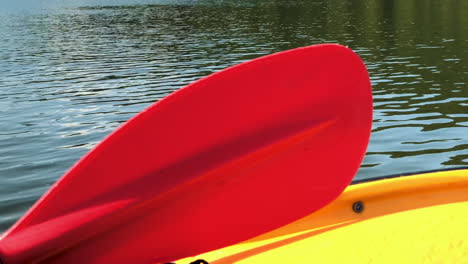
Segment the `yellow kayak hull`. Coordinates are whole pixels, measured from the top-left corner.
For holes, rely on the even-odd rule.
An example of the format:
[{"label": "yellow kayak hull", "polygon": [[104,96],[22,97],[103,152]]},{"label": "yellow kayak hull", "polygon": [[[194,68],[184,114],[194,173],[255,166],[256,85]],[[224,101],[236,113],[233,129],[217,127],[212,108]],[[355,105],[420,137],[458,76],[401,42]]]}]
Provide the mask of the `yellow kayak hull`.
[{"label": "yellow kayak hull", "polygon": [[241,243],[194,257],[176,261],[177,264],[187,264],[201,259],[211,264],[247,263],[251,264],[272,263],[427,263],[468,263],[468,168],[455,170],[425,173],[409,176],[378,180],[349,186],[339,198],[317,212],[281,228]]}]

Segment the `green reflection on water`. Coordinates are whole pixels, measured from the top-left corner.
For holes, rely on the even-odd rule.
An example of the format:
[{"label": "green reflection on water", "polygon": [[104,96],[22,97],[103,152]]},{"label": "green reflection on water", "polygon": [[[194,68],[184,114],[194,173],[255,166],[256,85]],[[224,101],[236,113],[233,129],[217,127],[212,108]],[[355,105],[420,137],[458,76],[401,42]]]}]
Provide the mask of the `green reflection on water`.
[{"label": "green reflection on water", "polygon": [[8,12],[0,11],[0,153],[0,229],[7,228],[53,182],[86,151],[119,124],[154,101],[194,80],[231,65],[266,54],[297,47],[327,42],[336,42],[349,46],[361,56],[368,67],[373,84],[375,104],[373,135],[366,158],[357,178],[365,178],[397,173],[468,165],[468,1],[387,0],[255,1],[124,1],[41,1],[29,6],[27,1],[17,0]]}]

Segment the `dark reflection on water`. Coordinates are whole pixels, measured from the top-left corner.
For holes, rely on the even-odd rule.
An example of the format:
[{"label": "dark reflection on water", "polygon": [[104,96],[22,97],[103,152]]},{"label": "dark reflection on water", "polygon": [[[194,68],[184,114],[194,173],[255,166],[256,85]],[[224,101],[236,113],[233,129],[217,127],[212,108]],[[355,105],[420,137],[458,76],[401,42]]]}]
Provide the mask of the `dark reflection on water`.
[{"label": "dark reflection on water", "polygon": [[326,42],[337,42],[349,46],[361,55],[368,66],[373,83],[375,106],[373,134],[366,158],[356,178],[366,178],[395,173],[468,165],[468,1],[382,0],[360,1],[325,0],[319,1],[150,1],[60,1],[46,1],[29,5],[23,0],[24,4],[12,5],[0,14],[0,230],[7,228],[76,160],[120,124],[153,102],[192,81],[228,66],[266,54],[291,48]]}]

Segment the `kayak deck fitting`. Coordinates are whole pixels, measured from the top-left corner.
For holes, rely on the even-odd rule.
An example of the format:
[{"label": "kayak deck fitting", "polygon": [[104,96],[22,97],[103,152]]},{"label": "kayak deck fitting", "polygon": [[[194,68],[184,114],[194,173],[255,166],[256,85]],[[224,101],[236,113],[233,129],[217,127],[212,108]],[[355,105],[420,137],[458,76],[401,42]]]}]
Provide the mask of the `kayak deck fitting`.
[{"label": "kayak deck fitting", "polygon": [[246,263],[388,263],[468,263],[468,168],[424,173],[408,176],[383,179],[351,185],[334,201],[320,210],[292,223],[268,233],[238,244],[194,257],[177,261],[176,264],[186,264],[201,259],[211,264]]}]

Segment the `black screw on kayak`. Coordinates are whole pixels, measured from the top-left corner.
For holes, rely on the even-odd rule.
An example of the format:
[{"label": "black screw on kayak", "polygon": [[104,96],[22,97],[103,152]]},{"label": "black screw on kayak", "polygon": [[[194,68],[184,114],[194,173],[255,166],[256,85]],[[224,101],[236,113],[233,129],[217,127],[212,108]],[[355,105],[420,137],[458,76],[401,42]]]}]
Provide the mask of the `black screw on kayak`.
[{"label": "black screw on kayak", "polygon": [[191,264],[210,264],[208,262],[202,259],[199,259],[195,261],[190,263]]},{"label": "black screw on kayak", "polygon": [[364,205],[362,201],[358,201],[354,203],[353,202],[352,208],[355,213],[359,213],[363,212],[364,208]]},{"label": "black screw on kayak", "polygon": [[[190,263],[191,264],[209,264],[208,262],[202,259],[199,259],[195,261]],[[174,262],[170,262],[168,263],[163,263],[166,264],[177,264]],[[0,264],[2,264],[1,261]]]}]

